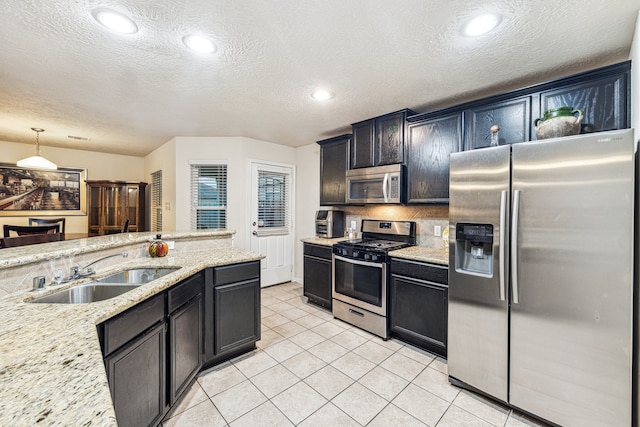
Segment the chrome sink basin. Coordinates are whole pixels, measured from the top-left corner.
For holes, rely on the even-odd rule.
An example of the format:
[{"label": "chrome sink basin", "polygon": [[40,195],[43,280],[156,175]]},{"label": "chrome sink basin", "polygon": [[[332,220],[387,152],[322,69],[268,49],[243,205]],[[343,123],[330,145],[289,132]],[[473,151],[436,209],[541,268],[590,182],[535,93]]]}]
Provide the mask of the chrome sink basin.
[{"label": "chrome sink basin", "polygon": [[88,303],[106,300],[121,295],[142,285],[150,282],[175,271],[181,267],[175,267],[173,268],[141,268],[125,270],[118,272],[97,280],[82,284],[31,300],[30,303],[52,303],[75,304]]},{"label": "chrome sink basin", "polygon": [[112,284],[130,284],[141,285],[150,282],[175,271],[181,267],[167,268],[139,268],[124,270],[110,275],[100,279],[95,280],[95,282],[101,284],[105,283]]},{"label": "chrome sink basin", "polygon": [[106,300],[123,294],[140,286],[141,284],[136,285],[126,284],[96,284],[96,282],[91,282],[63,290],[44,296],[31,300],[30,303],[58,303],[73,304],[88,303]]}]

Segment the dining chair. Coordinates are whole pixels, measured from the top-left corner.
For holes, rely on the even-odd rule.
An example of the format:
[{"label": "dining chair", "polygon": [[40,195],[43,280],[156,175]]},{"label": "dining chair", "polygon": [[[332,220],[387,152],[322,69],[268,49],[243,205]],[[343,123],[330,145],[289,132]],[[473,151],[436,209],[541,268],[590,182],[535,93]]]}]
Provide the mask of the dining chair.
[{"label": "dining chair", "polygon": [[47,225],[41,226],[27,226],[9,225],[5,224],[3,226],[4,238],[11,237],[11,232],[15,233],[19,236],[31,235],[36,234],[49,234],[60,233],[60,224]]},{"label": "dining chair", "polygon": [[123,226],[121,232],[124,233],[128,232],[129,224],[130,221],[128,217],[125,221]]},{"label": "dining chair", "polygon": [[26,235],[14,237],[6,237],[0,240],[0,248],[6,248],[23,246],[51,242],[60,241],[64,240],[61,233],[54,233],[52,234],[36,234]]},{"label": "dining chair", "polygon": [[60,226],[60,231],[63,235],[65,232],[65,226],[66,218],[28,218],[29,226],[37,226],[50,225],[60,223],[61,227]]}]

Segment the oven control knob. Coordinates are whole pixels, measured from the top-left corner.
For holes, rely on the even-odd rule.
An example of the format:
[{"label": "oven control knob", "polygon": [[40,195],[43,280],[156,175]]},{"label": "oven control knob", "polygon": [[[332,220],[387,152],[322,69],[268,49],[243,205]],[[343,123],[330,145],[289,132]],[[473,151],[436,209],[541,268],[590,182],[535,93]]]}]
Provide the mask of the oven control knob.
[{"label": "oven control knob", "polygon": [[368,254],[367,254],[364,255],[364,260],[374,259],[372,257],[372,255]]},{"label": "oven control knob", "polygon": [[346,249],[341,249],[341,254],[345,256],[349,255],[348,254],[348,250]]},{"label": "oven control knob", "polygon": [[371,260],[373,261],[377,261],[378,259],[378,255],[372,254],[371,256]]},{"label": "oven control knob", "polygon": [[352,256],[355,258],[359,256],[359,252],[357,251],[353,251]]}]

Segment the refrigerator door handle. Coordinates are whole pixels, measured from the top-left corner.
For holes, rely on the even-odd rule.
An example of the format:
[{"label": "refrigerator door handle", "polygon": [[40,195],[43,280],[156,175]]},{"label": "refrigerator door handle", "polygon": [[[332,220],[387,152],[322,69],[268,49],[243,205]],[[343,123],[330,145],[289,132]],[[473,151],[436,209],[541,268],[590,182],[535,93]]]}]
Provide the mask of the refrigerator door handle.
[{"label": "refrigerator door handle", "polygon": [[519,304],[518,276],[518,233],[519,209],[520,195],[520,190],[514,190],[513,199],[512,224],[511,225],[511,263],[512,285],[513,304]]},{"label": "refrigerator door handle", "polygon": [[506,241],[506,234],[507,208],[507,190],[501,191],[500,212],[500,219],[499,264],[499,295],[501,302],[506,299],[505,273]]}]

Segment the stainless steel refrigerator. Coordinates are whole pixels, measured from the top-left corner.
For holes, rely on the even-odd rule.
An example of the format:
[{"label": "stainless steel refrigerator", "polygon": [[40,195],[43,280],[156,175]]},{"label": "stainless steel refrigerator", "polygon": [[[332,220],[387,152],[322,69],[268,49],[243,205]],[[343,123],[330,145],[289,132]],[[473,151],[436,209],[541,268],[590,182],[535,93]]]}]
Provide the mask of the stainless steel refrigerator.
[{"label": "stainless steel refrigerator", "polygon": [[452,154],[450,174],[450,235],[448,337],[448,366],[450,382],[479,391],[550,422],[565,426],[632,426],[632,389],[634,296],[634,259],[635,153],[633,131],[628,129],[488,148]]}]

